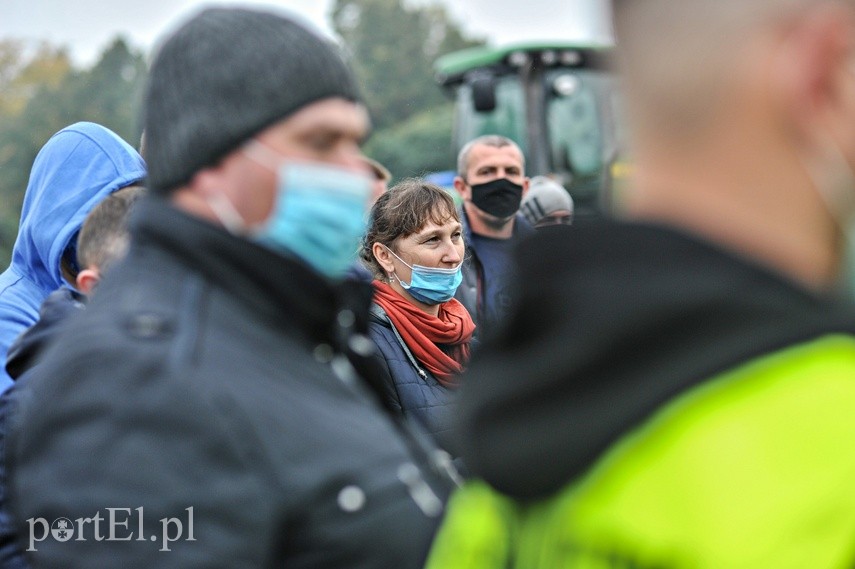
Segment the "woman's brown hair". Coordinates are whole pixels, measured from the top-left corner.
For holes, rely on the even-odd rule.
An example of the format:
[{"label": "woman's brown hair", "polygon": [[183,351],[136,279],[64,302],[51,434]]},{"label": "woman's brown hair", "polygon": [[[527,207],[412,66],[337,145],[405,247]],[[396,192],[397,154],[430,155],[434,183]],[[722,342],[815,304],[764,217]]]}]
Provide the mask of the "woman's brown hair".
[{"label": "woman's brown hair", "polygon": [[460,218],[452,197],[447,191],[434,184],[418,178],[409,178],[401,181],[379,197],[371,209],[369,227],[362,241],[359,254],[362,262],[378,279],[386,275],[371,251],[374,243],[379,242],[391,248],[394,241],[400,237],[406,237],[419,231],[429,222],[441,225],[452,219],[459,222]]}]

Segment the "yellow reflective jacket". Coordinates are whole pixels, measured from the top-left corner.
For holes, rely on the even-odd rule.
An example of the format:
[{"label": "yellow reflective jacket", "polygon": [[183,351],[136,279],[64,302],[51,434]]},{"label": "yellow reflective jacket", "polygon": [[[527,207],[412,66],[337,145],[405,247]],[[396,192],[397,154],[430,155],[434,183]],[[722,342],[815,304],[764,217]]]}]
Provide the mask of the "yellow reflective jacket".
[{"label": "yellow reflective jacket", "polygon": [[855,321],[850,305],[815,295],[773,273],[691,237],[661,228],[611,223],[596,229],[580,228],[537,236],[519,251],[518,299],[507,330],[482,347],[460,389],[463,458],[484,481],[471,481],[454,495],[426,566],[430,569],[803,569],[852,569],[855,565]]}]

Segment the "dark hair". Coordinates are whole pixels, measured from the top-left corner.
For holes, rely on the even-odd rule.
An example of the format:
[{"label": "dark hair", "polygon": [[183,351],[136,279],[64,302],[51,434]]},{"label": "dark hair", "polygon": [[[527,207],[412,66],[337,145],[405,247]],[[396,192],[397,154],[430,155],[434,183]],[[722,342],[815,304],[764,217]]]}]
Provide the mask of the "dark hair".
[{"label": "dark hair", "polygon": [[460,218],[452,197],[447,191],[436,185],[421,179],[412,178],[401,181],[379,197],[371,209],[369,227],[362,241],[360,252],[360,258],[364,265],[378,278],[386,275],[374,256],[372,250],[373,244],[379,242],[391,248],[396,239],[409,236],[419,231],[429,222],[441,225],[452,219],[459,222]]},{"label": "dark hair", "polygon": [[98,267],[102,272],[110,264],[123,256],[126,250],[128,238],[127,220],[131,207],[146,192],[145,188],[138,186],[128,186],[117,191],[107,197],[94,207],[84,220],[77,243],[77,251],[80,268]]}]

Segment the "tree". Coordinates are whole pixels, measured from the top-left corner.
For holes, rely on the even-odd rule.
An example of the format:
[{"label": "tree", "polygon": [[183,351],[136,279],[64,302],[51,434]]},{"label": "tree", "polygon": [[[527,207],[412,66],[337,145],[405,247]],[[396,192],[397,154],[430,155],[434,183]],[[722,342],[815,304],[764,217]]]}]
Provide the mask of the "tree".
[{"label": "tree", "polygon": [[376,132],[365,147],[365,152],[385,165],[396,180],[407,177],[420,177],[432,172],[453,169],[455,165],[450,135],[452,127],[453,107],[449,102],[433,109],[429,109],[412,117],[401,124]]},{"label": "tree", "polygon": [[39,87],[46,85],[55,87],[61,83],[71,70],[71,63],[66,50],[43,42],[33,50],[28,50],[24,42],[12,39],[0,40],[0,116],[12,116],[20,114],[29,99]]},{"label": "tree", "polygon": [[378,129],[397,124],[412,116],[443,104],[443,97],[433,78],[432,64],[436,57],[450,51],[484,43],[479,40],[467,40],[457,25],[450,20],[444,8],[438,5],[409,9],[399,0],[336,0],[332,13],[333,25],[352,57],[355,70],[364,90],[366,99]]},{"label": "tree", "polygon": [[138,118],[143,86],[147,71],[146,63],[142,54],[131,50],[125,40],[118,36],[107,48],[96,65],[89,71],[79,76],[72,87],[69,104],[69,116],[76,114],[80,120],[87,120],[101,124],[111,129],[136,148],[142,130]]}]

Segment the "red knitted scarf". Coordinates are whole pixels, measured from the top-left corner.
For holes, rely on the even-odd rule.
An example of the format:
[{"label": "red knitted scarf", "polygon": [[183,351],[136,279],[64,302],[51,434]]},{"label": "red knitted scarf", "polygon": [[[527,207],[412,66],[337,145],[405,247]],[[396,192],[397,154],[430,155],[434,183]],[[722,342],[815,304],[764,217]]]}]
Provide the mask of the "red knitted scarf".
[{"label": "red knitted scarf", "polygon": [[[456,387],[454,376],[463,371],[470,355],[470,343],[475,325],[466,308],[455,298],[439,305],[438,316],[431,316],[405,299],[387,284],[375,280],[373,284],[375,288],[374,300],[385,312],[416,359],[420,362],[446,387]],[[446,345],[446,351],[441,350],[437,344]]]}]

